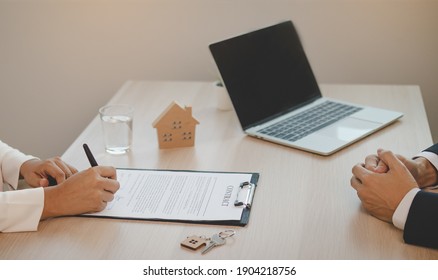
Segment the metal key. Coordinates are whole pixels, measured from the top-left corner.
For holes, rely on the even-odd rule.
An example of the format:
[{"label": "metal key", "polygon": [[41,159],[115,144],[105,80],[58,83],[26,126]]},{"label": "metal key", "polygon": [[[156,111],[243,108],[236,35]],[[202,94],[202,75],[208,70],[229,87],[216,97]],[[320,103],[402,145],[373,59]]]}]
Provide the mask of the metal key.
[{"label": "metal key", "polygon": [[215,247],[220,246],[225,244],[226,242],[225,238],[221,237],[220,234],[215,234],[210,238],[209,242],[206,247],[202,252],[203,255]]}]

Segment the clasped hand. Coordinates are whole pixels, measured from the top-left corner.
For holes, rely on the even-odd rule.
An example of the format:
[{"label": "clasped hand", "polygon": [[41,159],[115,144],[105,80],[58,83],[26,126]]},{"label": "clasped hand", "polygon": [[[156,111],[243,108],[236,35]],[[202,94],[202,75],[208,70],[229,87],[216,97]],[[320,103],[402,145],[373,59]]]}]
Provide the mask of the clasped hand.
[{"label": "clasped hand", "polygon": [[[366,210],[375,217],[388,222],[392,222],[392,217],[397,207],[405,195],[413,188],[424,186],[429,183],[422,175],[426,173],[427,160],[423,158],[413,160],[409,160],[401,156],[394,155],[391,151],[379,149],[376,155],[370,155],[366,157],[365,162],[354,166],[352,170],[351,186],[357,191],[357,194]],[[436,171],[435,173],[435,183],[436,181]]]}]

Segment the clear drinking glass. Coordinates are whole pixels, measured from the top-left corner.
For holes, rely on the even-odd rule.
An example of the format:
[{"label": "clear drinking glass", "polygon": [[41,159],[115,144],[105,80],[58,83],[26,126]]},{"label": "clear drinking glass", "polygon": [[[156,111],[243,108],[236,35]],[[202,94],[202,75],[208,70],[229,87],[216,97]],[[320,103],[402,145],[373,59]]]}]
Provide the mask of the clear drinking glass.
[{"label": "clear drinking glass", "polygon": [[99,109],[100,119],[101,117],[106,152],[113,154],[123,154],[127,152],[130,148],[132,143],[132,132],[133,114],[134,110],[131,106],[124,104],[116,104],[112,105],[107,105]]}]

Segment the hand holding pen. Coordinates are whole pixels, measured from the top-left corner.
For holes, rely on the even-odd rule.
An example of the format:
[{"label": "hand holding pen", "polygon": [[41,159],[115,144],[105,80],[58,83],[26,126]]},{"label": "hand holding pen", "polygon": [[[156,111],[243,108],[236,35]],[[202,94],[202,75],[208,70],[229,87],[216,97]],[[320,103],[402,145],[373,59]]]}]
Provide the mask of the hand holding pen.
[{"label": "hand holding pen", "polygon": [[45,203],[41,219],[58,216],[75,215],[103,211],[106,207],[108,202],[114,200],[114,195],[120,187],[119,183],[116,179],[116,168],[107,166],[98,166],[88,146],[84,145],[86,153],[92,167],[72,175],[69,179],[53,187],[44,188],[45,194]]}]

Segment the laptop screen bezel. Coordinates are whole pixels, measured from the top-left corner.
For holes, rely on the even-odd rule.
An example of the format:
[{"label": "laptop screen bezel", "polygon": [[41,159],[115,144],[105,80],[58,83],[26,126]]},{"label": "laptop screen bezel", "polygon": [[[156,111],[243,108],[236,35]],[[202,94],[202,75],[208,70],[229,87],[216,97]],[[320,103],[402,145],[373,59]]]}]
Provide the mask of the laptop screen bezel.
[{"label": "laptop screen bezel", "polygon": [[268,121],[312,102],[317,99],[322,97],[319,87],[298,35],[291,21],[287,21],[215,43],[209,45],[210,51],[216,64],[223,82],[229,94],[239,120],[244,130]]}]

